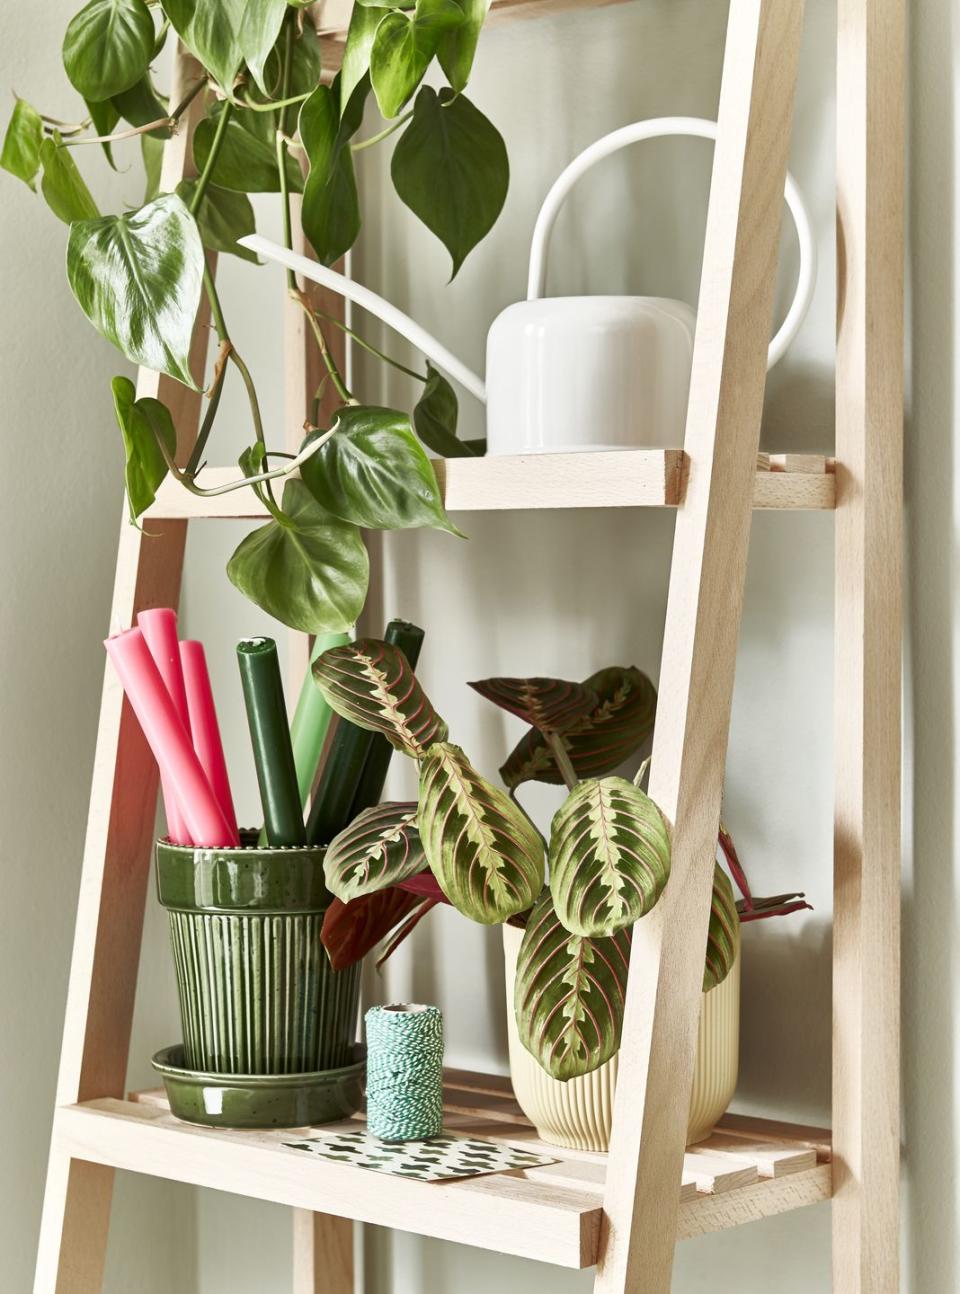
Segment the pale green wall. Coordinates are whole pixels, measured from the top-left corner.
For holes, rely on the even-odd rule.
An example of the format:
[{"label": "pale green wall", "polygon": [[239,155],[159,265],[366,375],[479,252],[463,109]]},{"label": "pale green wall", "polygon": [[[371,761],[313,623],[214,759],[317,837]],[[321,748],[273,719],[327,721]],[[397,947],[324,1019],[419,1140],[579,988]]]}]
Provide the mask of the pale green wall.
[{"label": "pale green wall", "polygon": [[[0,943],[3,1023],[9,1058],[1,1067],[0,1238],[5,1291],[28,1290],[58,1049],[119,511],[118,450],[106,382],[123,364],[89,333],[61,278],[62,228],[12,182],[4,183],[2,281],[7,310],[0,364],[11,447],[31,457],[30,488],[4,473],[3,542],[7,571],[0,723],[10,742],[1,783],[5,892]],[[956,733],[954,311],[956,5],[932,0],[913,15],[911,247],[913,370],[908,467],[907,812],[905,887],[905,1282],[912,1294],[937,1294],[957,1287],[957,1050]],[[741,1106],[828,1119],[832,524],[828,517],[760,515],[754,523],[725,810],[758,889],[807,888],[817,911],[745,936]],[[534,210],[559,168],[596,135],[644,115],[715,113],[726,6],[713,0],[638,0],[625,6],[505,27],[484,37],[471,94],[506,134],[513,174],[508,205],[497,228],[448,289],[446,257],[391,195],[383,162],[368,157],[363,174],[369,217],[354,272],[419,317],[479,369],[488,320],[521,292]],[[672,525],[667,514],[581,513],[460,517],[469,544],[438,535],[392,537],[385,545],[383,613],[414,617],[429,628],[422,676],[479,766],[493,774],[516,728],[463,688],[463,679],[501,672],[577,675],[615,660],[656,671]],[[695,298],[709,168],[706,144],[655,144],[609,162],[575,197],[557,229],[552,291],[629,290]],[[114,1294],[177,1288],[188,1294],[278,1294],[290,1285],[287,1210],[124,1177],[118,1187],[107,1290]],[[814,309],[796,345],[770,382],[763,443],[770,449],[827,450],[831,447],[833,316],[833,3],[809,0],[791,165],[815,212],[823,269]],[[505,1068],[501,958],[496,937],[445,913],[400,956],[370,993],[438,1001],[446,1011],[451,1062]],[[681,1246],[676,1267],[677,1294],[727,1290],[806,1294],[829,1288],[829,1212],[823,1207]],[[588,1293],[591,1278],[369,1228],[364,1248],[372,1294],[472,1294],[498,1287],[538,1294]],[[226,583],[221,568],[243,527],[206,524],[192,533],[183,613],[190,632],[205,637],[221,681],[217,689],[231,748],[245,751],[230,649],[237,636],[266,627]],[[221,278],[235,337],[262,384],[274,438],[282,439],[277,275],[226,264]],[[53,63],[71,3],[4,13],[0,84],[72,112]],[[175,1038],[175,1015],[162,924],[151,900],[131,1075],[142,1082],[149,1052]],[[243,407],[227,400],[219,461],[246,443]],[[138,196],[134,174],[113,180],[85,158],[105,202]],[[366,399],[405,399],[406,391],[361,368],[357,383]],[[244,755],[231,769],[246,816],[256,811],[254,775]],[[465,395],[463,423],[478,435],[482,416]],[[79,443],[94,446],[99,462],[80,464]],[[530,801],[544,814],[554,801],[545,789]],[[176,1222],[182,1242],[168,1244],[163,1229]],[[273,213],[262,213],[261,231],[276,233]],[[55,353],[55,381],[42,366]]]}]

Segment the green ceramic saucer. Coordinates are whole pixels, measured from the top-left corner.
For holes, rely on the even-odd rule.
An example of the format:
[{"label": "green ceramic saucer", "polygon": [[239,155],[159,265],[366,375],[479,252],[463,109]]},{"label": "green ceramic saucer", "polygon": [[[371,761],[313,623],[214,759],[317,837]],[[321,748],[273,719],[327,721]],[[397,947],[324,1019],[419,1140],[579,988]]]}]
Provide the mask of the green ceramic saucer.
[{"label": "green ceramic saucer", "polygon": [[184,1051],[181,1043],[161,1050],[152,1059],[153,1067],[161,1074],[173,1114],[188,1122],[226,1128],[279,1128],[311,1126],[346,1118],[362,1106],[365,1063],[365,1049],[357,1045],[353,1064],[341,1068],[307,1073],[279,1075],[247,1075],[204,1073],[184,1068]]}]

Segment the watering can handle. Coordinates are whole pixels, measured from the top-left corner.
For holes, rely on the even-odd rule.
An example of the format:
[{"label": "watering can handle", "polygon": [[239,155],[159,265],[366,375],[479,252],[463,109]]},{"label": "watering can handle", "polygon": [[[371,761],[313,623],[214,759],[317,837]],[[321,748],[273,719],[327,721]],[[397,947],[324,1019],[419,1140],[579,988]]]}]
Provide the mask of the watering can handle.
[{"label": "watering can handle", "polygon": [[[550,189],[538,215],[531,243],[527,298],[533,300],[543,296],[546,276],[546,257],[555,218],[570,189],[583,174],[599,161],[629,144],[665,136],[693,136],[716,140],[717,124],[711,120],[688,117],[665,117],[636,122],[606,135],[594,142],[567,166]],[[816,274],[816,250],[808,212],[793,178],[788,173],[785,186],[785,198],[797,231],[800,253],[800,261],[797,288],[789,310],[769,349],[768,369],[779,360],[795,337],[810,305]]]}]

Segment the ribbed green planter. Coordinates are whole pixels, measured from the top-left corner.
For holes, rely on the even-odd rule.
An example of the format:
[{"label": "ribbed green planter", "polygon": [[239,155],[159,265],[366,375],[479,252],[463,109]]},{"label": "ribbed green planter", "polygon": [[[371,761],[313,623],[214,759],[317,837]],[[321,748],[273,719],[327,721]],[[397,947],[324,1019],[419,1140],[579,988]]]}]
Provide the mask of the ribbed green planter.
[{"label": "ribbed green planter", "polygon": [[331,899],[323,881],[323,848],[257,848],[255,834],[244,835],[244,849],[191,848],[158,842],[156,852],[158,893],[161,904],[168,910],[183,1030],[184,1058],[187,1068],[210,1073],[258,1075],[298,1074],[343,1067],[352,1060],[359,1002],[360,966],[333,972],[320,939],[323,915]]}]

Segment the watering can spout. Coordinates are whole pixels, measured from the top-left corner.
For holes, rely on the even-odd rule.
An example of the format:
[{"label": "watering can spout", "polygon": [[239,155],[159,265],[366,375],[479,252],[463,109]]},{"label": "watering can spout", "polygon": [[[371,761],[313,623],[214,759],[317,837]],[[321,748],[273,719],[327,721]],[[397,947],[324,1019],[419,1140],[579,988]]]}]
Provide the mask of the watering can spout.
[{"label": "watering can spout", "polygon": [[360,284],[306,257],[255,234],[238,239],[238,244],[271,261],[276,262],[304,278],[326,287],[375,315],[417,348],[440,369],[453,378],[482,402],[486,402],[485,382],[467,367],[414,320],[379,295]]}]

